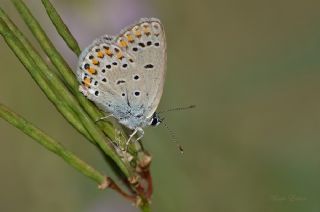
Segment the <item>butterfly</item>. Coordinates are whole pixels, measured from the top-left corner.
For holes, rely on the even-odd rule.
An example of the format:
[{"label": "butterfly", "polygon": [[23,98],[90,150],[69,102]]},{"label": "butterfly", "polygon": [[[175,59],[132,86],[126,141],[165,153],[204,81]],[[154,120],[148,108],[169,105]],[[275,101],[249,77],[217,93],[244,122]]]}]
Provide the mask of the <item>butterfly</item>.
[{"label": "butterfly", "polygon": [[103,111],[110,114],[106,117],[112,116],[117,119],[120,123],[133,131],[127,142],[128,143],[135,134],[139,134],[138,140],[142,138],[144,134],[143,128],[147,126],[156,126],[162,121],[155,111],[159,104],[163,91],[166,68],[166,41],[164,29],[159,19],[153,18],[142,18],[136,23],[123,29],[118,35],[114,36],[105,35],[97,39],[82,52],[79,58],[78,68],[76,73],[78,81],[82,84],[78,88],[88,99],[92,101]]}]

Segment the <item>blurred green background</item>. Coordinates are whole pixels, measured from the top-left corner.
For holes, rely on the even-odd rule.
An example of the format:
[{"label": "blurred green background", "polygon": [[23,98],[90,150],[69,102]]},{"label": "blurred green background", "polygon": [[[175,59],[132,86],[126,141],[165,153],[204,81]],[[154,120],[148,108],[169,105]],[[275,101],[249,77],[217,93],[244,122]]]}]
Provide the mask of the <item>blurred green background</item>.
[{"label": "blurred green background", "polygon": [[[315,0],[275,0],[265,1],[243,0],[213,0],[181,1],[163,0],[114,0],[74,1],[51,0],[83,48],[98,36],[108,33],[115,34],[122,28],[140,18],[154,16],[160,18],[165,26],[168,43],[168,68],[164,94],[159,109],[163,110],[175,107],[196,104],[197,109],[166,114],[167,123],[174,131],[186,151],[182,157],[171,140],[169,132],[163,127],[147,129],[144,144],[153,156],[152,170],[155,187],[153,202],[153,211],[173,212],[208,211],[238,212],[277,211],[281,212],[320,211],[320,95],[320,2]],[[94,183],[67,165],[59,158],[48,152],[16,129],[1,120],[0,125],[1,146],[0,151],[0,211],[49,212],[61,211],[102,212],[112,211],[129,212],[137,210],[112,191],[100,192]],[[91,164],[107,173],[109,172],[97,150],[80,136],[53,107],[3,41],[0,41],[0,62],[1,66],[0,101],[26,117]],[[26,1],[70,64],[75,67],[78,60],[67,48],[50,23],[39,0]],[[1,5],[26,33],[30,34],[9,1],[1,1]]]}]

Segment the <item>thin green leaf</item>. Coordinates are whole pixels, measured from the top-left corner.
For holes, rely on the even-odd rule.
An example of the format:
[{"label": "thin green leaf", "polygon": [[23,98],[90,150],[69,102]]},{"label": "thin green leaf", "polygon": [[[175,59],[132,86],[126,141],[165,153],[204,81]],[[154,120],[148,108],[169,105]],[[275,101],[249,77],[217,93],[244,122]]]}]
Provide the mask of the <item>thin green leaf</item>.
[{"label": "thin green leaf", "polygon": [[[49,85],[49,83],[47,79],[42,73],[36,64],[29,55],[33,55],[34,49],[30,46],[26,46],[26,49],[4,22],[2,18],[6,18],[5,17],[3,12],[0,7],[0,33],[3,37],[8,45],[12,50],[31,75],[32,77],[49,99],[56,107],[67,120],[82,134],[90,140],[92,140],[91,136],[90,136],[85,128],[84,128],[75,112],[64,102],[61,100],[60,96],[55,94],[55,93]],[[18,36],[20,34],[16,29],[15,32]],[[38,61],[38,64],[41,65],[41,61]],[[29,42],[25,42],[26,45]],[[50,72],[49,76],[52,74]],[[29,49],[29,51],[26,50]]]},{"label": "thin green leaf", "polygon": [[108,156],[112,158],[122,171],[127,177],[131,176],[130,172],[127,167],[119,157],[111,146],[107,144],[105,135],[100,131],[92,120],[80,106],[74,98],[63,85],[58,87],[59,81],[53,81],[54,77],[51,76],[47,81],[43,79],[46,76],[41,76],[41,70],[33,61],[21,43],[10,30],[1,18],[0,23],[0,32],[3,36],[7,43],[30,73],[35,80],[40,86],[43,90],[53,96],[54,96],[54,92],[50,93],[51,89],[49,85],[55,88],[56,95],[57,93],[61,99],[54,99],[57,105],[62,106],[66,109],[70,109],[78,116],[80,121],[77,123],[73,123],[73,126],[77,126],[77,130],[84,125],[87,131],[92,138]]},{"label": "thin green leaf", "polygon": [[71,69],[67,63],[57,50],[43,30],[38,22],[33,16],[30,11],[24,3],[23,1],[19,0],[12,0],[13,3],[16,8],[19,12],[23,19],[30,29],[39,42],[41,46],[51,60],[53,64],[61,74],[64,78],[64,79],[71,88],[77,88],[78,84],[75,80],[74,75]]},{"label": "thin green leaf", "polygon": [[58,13],[49,0],[42,0],[42,4],[43,4],[47,12],[47,13],[55,27],[57,31],[64,40],[70,49],[78,56],[80,55],[81,51],[79,46],[77,42],[66,25],[65,24]]},{"label": "thin green leaf", "polygon": [[1,117],[8,122],[19,129],[26,134],[32,138],[44,147],[50,151],[58,155],[70,165],[86,176],[90,178],[100,185],[105,181],[105,176],[95,169],[80,159],[76,156],[70,151],[66,149],[52,138],[32,124],[19,115],[11,111],[6,107],[0,103],[0,117]]},{"label": "thin green leaf", "polygon": [[[33,16],[30,11],[24,3],[20,0],[12,0],[12,1],[19,12],[23,19],[39,42],[41,46],[49,58],[66,81],[68,86],[72,89],[73,94],[76,96],[78,101],[93,120],[97,120],[105,115],[100,111],[89,101],[78,91],[79,84],[70,68],[66,62],[54,46],[38,22]],[[116,140],[116,134],[114,125],[122,132],[123,132],[122,128],[118,125],[112,124],[106,121],[101,121],[97,124],[111,140]],[[122,143],[125,143],[126,137],[121,137]]]}]

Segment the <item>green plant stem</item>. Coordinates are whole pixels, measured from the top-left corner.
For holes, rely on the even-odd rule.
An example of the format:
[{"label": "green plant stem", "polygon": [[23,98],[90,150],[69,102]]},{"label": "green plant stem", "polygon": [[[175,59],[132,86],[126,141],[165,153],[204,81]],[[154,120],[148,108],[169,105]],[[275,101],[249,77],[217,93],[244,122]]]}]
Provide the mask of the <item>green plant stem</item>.
[{"label": "green plant stem", "polygon": [[30,11],[22,0],[12,0],[13,3],[16,8],[19,12],[25,22],[28,26],[39,42],[41,46],[52,61],[53,64],[62,75],[64,79],[67,83],[69,86],[70,84],[72,88],[77,88],[79,84],[75,82],[74,76],[72,71],[63,57],[59,54],[57,50],[43,30],[38,22],[33,16]]},{"label": "green plant stem", "polygon": [[[67,84],[71,89],[73,93],[84,109],[88,114],[92,120],[97,120],[105,115],[99,110],[86,98],[78,91],[79,82],[75,79],[74,75],[71,70],[67,63],[65,62],[60,54],[49,39],[43,29],[27,7],[21,0],[12,0],[15,6],[33,34],[39,42],[42,48],[50,59],[57,69],[66,80]],[[125,133],[120,124],[116,123],[111,123],[105,120],[97,123],[100,128],[104,133],[109,138],[113,141],[117,141],[121,145],[125,144],[128,138],[127,134]],[[133,155],[135,160],[136,160],[135,150],[133,145],[131,144],[127,150]],[[121,136],[117,137],[115,129],[119,131]]]},{"label": "green plant stem", "polygon": [[50,151],[62,158],[64,161],[84,175],[88,177],[94,181],[98,184],[100,189],[110,188],[118,193],[125,198],[134,203],[135,197],[130,195],[125,192],[117,185],[114,182],[111,178],[107,177],[79,158],[74,154],[58,142],[31,123],[29,122],[21,116],[15,113],[8,108],[4,105],[0,103],[0,117],[12,125],[19,129],[24,133],[33,139],[45,148]]},{"label": "green plant stem", "polygon": [[79,171],[86,176],[93,180],[100,185],[105,181],[105,176],[95,169],[80,159],[71,152],[66,149],[60,144],[46,134],[35,126],[17,114],[13,112],[8,108],[0,103],[0,117],[1,117],[8,122],[32,138],[44,147],[50,151],[58,155],[70,165]]},{"label": "green plant stem", "polygon": [[57,31],[64,40],[70,49],[78,56],[80,55],[81,51],[79,46],[77,42],[63,21],[58,13],[49,0],[42,0],[42,4],[43,4],[49,16]]},{"label": "green plant stem", "polygon": [[[51,61],[62,77],[58,76],[56,72],[49,67],[40,55],[26,38],[8,17],[0,7],[0,33],[18,58],[29,72],[33,78],[49,99],[70,123],[89,140],[98,145],[105,155],[111,158],[116,165],[121,171],[116,172],[117,175],[122,174],[128,178],[137,174],[134,168],[123,162],[121,157],[117,153],[111,144],[107,142],[105,135],[116,141],[116,126],[122,134],[124,130],[117,124],[113,124],[103,121],[96,123],[93,121],[104,116],[99,110],[78,91],[78,82],[69,66],[54,46],[37,21],[26,6],[22,0],[12,0],[13,3]],[[52,144],[55,141],[18,115],[11,112],[4,106],[0,104],[0,115],[9,122],[33,138],[41,144],[61,157],[77,169],[100,184],[104,182],[105,178],[99,172],[93,173],[97,170],[91,170],[89,166],[75,156],[58,143]],[[80,51],[79,46],[49,0],[41,0],[45,7],[50,18],[54,24],[58,32],[63,38],[71,49],[79,56]],[[142,211],[150,211],[150,207],[148,201],[144,200],[142,206],[140,207]],[[118,138],[122,144],[127,141],[127,135],[123,134],[122,138]],[[130,144],[129,152],[137,150],[132,149]],[[145,200],[144,193],[139,194]],[[88,166],[87,169],[82,166]],[[132,189],[131,185],[127,185]],[[115,190],[121,194],[116,188]]]},{"label": "green plant stem", "polygon": [[131,176],[129,169],[117,155],[113,148],[106,143],[106,139],[104,135],[96,126],[92,119],[88,117],[85,111],[84,112],[70,93],[62,87],[56,86],[59,82],[53,83],[49,79],[47,83],[42,79],[40,75],[34,73],[41,73],[41,71],[35,63],[34,63],[21,43],[14,35],[1,19],[1,27],[0,32],[3,36],[8,44],[13,50],[14,52],[27,69],[27,70],[31,70],[36,69],[36,71],[29,71],[33,76],[37,82],[41,82],[42,84],[41,88],[46,88],[45,92],[51,89],[48,85],[52,85],[56,88],[58,93],[62,99],[58,99],[58,103],[66,107],[66,109],[69,105],[73,112],[79,117],[80,121],[77,125],[79,127],[82,122],[82,125],[86,127],[88,133],[93,139],[108,156],[112,158],[121,170],[127,177]]},{"label": "green plant stem", "polygon": [[59,98],[59,94],[57,96],[49,85],[48,81],[42,74],[38,67],[30,57],[30,50],[28,53],[27,51],[13,33],[3,21],[2,16],[3,18],[3,12],[0,8],[0,33],[3,37],[8,45],[13,51],[18,58],[28,71],[39,86],[49,99],[63,115],[79,132],[89,139],[92,140],[91,136],[89,135],[87,131],[80,122],[78,116],[72,111],[68,105]]},{"label": "green plant stem", "polygon": [[[46,34],[43,29],[27,7],[21,0],[12,0],[12,1],[22,17],[25,22],[36,38],[39,42],[42,48],[57,69],[63,77],[67,85],[71,88],[72,92],[85,110],[90,116],[93,120],[97,120],[105,115],[100,111],[78,91],[79,83],[75,78],[73,73],[71,69],[58,51],[54,46]],[[123,132],[122,128],[118,125],[112,124],[104,120],[97,123],[104,132],[111,140],[115,140],[116,136],[115,127],[122,132]],[[122,138],[125,142],[126,138]]]},{"label": "green plant stem", "polygon": [[143,212],[151,212],[150,204],[148,203],[146,203],[140,207],[140,210]]},{"label": "green plant stem", "polygon": [[[12,1],[24,20],[40,43],[40,44],[53,63],[63,76],[66,80],[69,85],[71,84],[74,89],[78,87],[78,83],[75,81],[74,76],[71,70],[65,61],[55,48],[44,32],[44,31],[23,2],[19,0],[12,0]],[[105,140],[105,137],[100,130],[98,130],[91,118],[88,117],[85,111],[82,110],[82,109],[75,100],[72,95],[69,94],[62,84],[57,81],[52,84],[59,92],[65,101],[69,103],[74,111],[78,116],[83,125],[86,127],[88,132],[93,138],[105,153],[115,161],[126,176],[130,176],[129,172],[126,165],[123,162],[117,155],[110,145],[108,145]],[[88,100],[84,98],[82,94],[78,91],[74,93],[80,97],[84,101],[88,102]],[[111,132],[113,129],[111,126],[110,128]]]},{"label": "green plant stem", "polygon": [[[51,70],[30,43],[24,36],[21,32],[14,24],[5,13],[4,11],[0,9],[0,18],[3,19],[12,31],[12,32],[21,42],[12,41],[10,46],[15,46],[19,44],[23,45],[28,53],[19,57],[23,64],[27,59],[29,55],[32,58],[39,67],[40,68],[33,68],[29,65],[27,69],[42,89],[44,89],[46,94],[51,101],[57,106],[57,102],[59,103],[64,103],[69,101],[63,101],[60,97],[67,93],[69,97],[71,96],[58,76]],[[92,142],[95,142],[91,136],[84,128],[84,126],[81,126],[81,122],[70,108],[76,108],[80,106],[76,103],[70,106],[69,111],[67,107],[62,107],[58,104],[58,109],[70,123],[78,129],[86,138]],[[99,122],[98,124],[103,127],[105,133],[108,132],[109,136],[114,140],[115,135],[113,127],[104,122]],[[86,102],[89,102],[89,106],[95,114],[101,114],[88,100],[84,98],[80,92],[77,92],[78,95],[81,95],[81,99]],[[60,98],[52,98],[53,95],[51,91],[50,87],[55,87],[56,93],[58,95],[54,96]],[[119,170],[113,168],[115,172],[120,178]],[[101,117],[103,115],[94,115],[97,117]],[[19,52],[19,47],[14,49]],[[47,84],[51,84],[53,86],[47,86]],[[106,145],[104,140],[104,149]],[[40,77],[41,73],[43,73],[42,76],[44,77]],[[115,166],[111,163],[111,167]],[[15,36],[11,36],[12,39]],[[48,78],[47,80],[43,78]]]},{"label": "green plant stem", "polygon": [[[55,89],[51,87],[58,87],[65,90],[62,92],[68,92],[64,85],[54,71],[51,70],[37,51],[33,47],[29,41],[15,25],[0,7],[0,18],[4,21],[6,25],[9,29],[5,29],[7,35],[11,34],[11,36],[5,36],[6,40],[8,44],[16,54],[19,54],[20,61],[24,64],[29,63],[26,65],[27,69],[31,75],[35,80],[39,86],[45,93],[48,97],[55,105],[62,101],[61,96],[61,90],[55,94],[53,94]],[[64,110],[61,110],[58,106],[58,109],[64,116],[76,129],[88,139],[94,142],[91,137],[80,123],[80,121],[76,114],[68,107],[64,107]],[[48,84],[52,84],[55,86],[48,86]],[[20,49],[21,53],[18,53]]]}]

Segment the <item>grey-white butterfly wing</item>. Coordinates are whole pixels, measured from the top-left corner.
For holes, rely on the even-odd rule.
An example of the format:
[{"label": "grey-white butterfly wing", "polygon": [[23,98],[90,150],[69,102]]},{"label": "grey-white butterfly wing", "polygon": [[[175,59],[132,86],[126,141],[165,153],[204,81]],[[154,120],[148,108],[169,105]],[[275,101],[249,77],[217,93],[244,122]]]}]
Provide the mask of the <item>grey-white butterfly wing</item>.
[{"label": "grey-white butterfly wing", "polygon": [[143,127],[155,111],[159,103],[162,93],[165,74],[166,54],[166,48],[165,37],[162,25],[158,19],[141,19],[138,23],[124,29],[118,36],[114,37],[106,36],[93,42],[80,56],[79,68],[77,72],[78,79],[82,82],[81,90],[89,99],[93,101],[103,110],[112,113],[117,119],[128,127],[134,129],[138,127]]},{"label": "grey-white butterfly wing", "polygon": [[122,91],[124,90],[123,85],[126,81],[126,75],[123,71],[123,65],[129,68],[125,58],[120,50],[120,48],[112,43],[112,37],[108,36],[105,36],[94,41],[90,46],[86,48],[80,56],[79,67],[77,72],[78,80],[83,84],[79,88],[85,96],[92,101],[101,109],[114,115],[118,119],[125,118],[125,113],[129,110],[126,99],[123,95],[127,95]]},{"label": "grey-white butterfly wing", "polygon": [[[164,30],[160,20],[153,18],[149,19],[145,18],[139,21],[138,23],[123,30],[118,37],[114,38],[115,42],[132,57],[135,62],[132,63],[131,80],[129,80],[128,87],[132,93],[129,97],[129,101],[136,107],[144,106],[144,115],[147,119],[151,117],[155,111],[160,101],[162,95],[165,77],[166,65],[166,43]],[[128,45],[120,45],[124,38]],[[139,96],[134,95],[138,91]],[[134,38],[132,42],[130,38]]]}]

